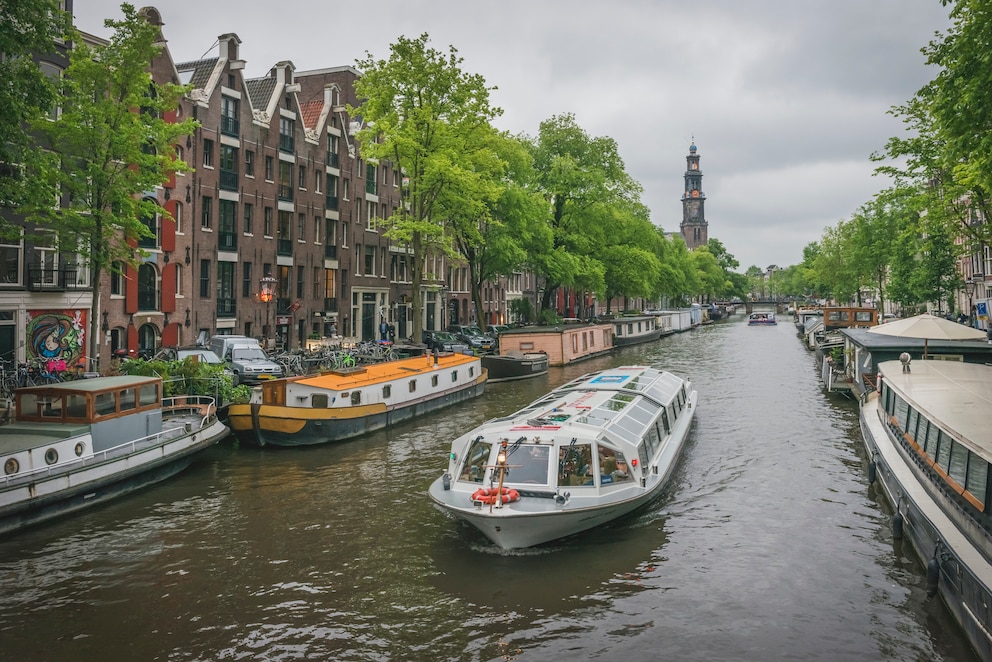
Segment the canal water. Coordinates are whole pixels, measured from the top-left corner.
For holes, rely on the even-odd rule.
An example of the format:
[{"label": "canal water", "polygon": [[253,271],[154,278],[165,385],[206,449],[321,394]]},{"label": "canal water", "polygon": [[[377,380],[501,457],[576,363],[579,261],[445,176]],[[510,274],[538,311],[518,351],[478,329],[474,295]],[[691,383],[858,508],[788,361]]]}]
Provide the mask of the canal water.
[{"label": "canal water", "polygon": [[[927,600],[922,567],[889,534],[886,504],[868,488],[854,401],[821,391],[814,364],[787,318],[776,327],[747,327],[740,315],[726,321],[617,352],[531,380],[489,385],[483,398],[395,428],[341,444],[305,449],[259,450],[222,442],[175,479],[77,517],[13,534],[0,542],[0,649],[6,660],[297,660],[388,661],[489,660],[973,660],[972,654],[939,600]],[[485,420],[515,410],[557,385],[594,369],[634,363],[660,367],[690,377],[701,394],[693,430],[670,488],[650,506],[610,526],[532,550],[501,552],[475,532],[431,507],[425,489],[446,465],[450,438]]]}]

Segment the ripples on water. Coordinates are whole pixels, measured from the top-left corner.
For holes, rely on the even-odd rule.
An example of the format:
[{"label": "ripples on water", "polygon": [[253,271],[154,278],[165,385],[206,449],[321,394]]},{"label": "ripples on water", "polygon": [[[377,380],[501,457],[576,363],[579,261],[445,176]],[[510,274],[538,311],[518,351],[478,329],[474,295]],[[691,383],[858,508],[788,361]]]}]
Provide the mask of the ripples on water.
[{"label": "ripples on water", "polygon": [[[5,658],[30,660],[151,659],[188,660],[410,660],[689,659],[970,660],[939,604],[926,601],[920,568],[887,534],[887,512],[866,489],[855,405],[821,392],[811,356],[803,349],[790,324],[750,329],[738,319],[634,347],[531,380],[490,385],[483,399],[358,440],[317,448],[262,451],[222,444],[173,481],[64,522],[28,530],[0,543],[0,624]],[[691,377],[701,394],[697,417],[682,461],[664,495],[648,507],[605,528],[531,550],[499,551],[473,530],[432,509],[424,489],[445,467],[451,438],[489,418],[515,410],[559,384],[591,370],[632,362],[653,365]]]}]

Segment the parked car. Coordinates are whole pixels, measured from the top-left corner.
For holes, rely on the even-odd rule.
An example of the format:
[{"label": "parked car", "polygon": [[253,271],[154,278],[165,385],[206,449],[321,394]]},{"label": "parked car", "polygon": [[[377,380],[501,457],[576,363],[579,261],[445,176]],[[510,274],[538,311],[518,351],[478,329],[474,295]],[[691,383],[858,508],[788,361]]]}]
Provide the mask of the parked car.
[{"label": "parked car", "polygon": [[229,335],[215,335],[210,340],[210,348],[217,354],[233,373],[232,378],[234,385],[245,384],[254,385],[259,384],[262,380],[280,378],[284,376],[283,370],[281,365],[270,360],[262,349],[257,339],[243,336]]},{"label": "parked car", "polygon": [[166,361],[180,361],[190,357],[195,357],[198,361],[210,364],[222,364],[221,359],[211,350],[207,348],[199,346],[188,346],[186,347],[161,347],[155,354],[153,358]]},{"label": "parked car", "polygon": [[498,345],[492,337],[482,334],[481,330],[477,327],[469,325],[453,325],[448,328],[460,340],[465,343],[474,351],[491,351]]},{"label": "parked car", "polygon": [[468,344],[461,341],[454,334],[444,331],[424,331],[422,337],[422,342],[427,345],[429,350],[437,349],[438,351],[463,352],[469,349]]}]

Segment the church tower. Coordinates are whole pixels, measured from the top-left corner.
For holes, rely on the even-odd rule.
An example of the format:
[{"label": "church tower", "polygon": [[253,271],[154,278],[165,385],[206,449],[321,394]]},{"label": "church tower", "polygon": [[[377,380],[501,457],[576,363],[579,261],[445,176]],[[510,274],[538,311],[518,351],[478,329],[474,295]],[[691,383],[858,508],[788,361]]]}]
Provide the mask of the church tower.
[{"label": "church tower", "polygon": [[692,250],[707,243],[708,239],[708,224],[705,218],[704,204],[706,199],[701,186],[702,174],[699,167],[699,157],[696,146],[693,140],[690,146],[687,161],[687,168],[684,176],[685,184],[685,190],[682,197],[683,211],[683,219],[679,229],[688,248]]}]

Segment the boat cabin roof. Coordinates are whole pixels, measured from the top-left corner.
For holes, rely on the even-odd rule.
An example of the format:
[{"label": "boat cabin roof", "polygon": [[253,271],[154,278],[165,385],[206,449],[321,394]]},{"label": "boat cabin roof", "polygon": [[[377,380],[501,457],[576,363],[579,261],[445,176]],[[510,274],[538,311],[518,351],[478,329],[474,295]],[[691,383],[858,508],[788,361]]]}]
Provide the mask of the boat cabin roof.
[{"label": "boat cabin roof", "polygon": [[21,422],[68,424],[85,424],[154,409],[160,409],[162,405],[162,394],[161,379],[157,377],[123,375],[70,381],[15,390],[16,421]]},{"label": "boat cabin roof", "polygon": [[913,407],[927,418],[960,439],[963,443],[986,458],[992,458],[992,441],[988,434],[988,412],[992,410],[992,369],[989,365],[952,361],[911,361],[909,372],[903,372],[900,361],[886,361],[880,364],[880,370],[886,383]]}]

